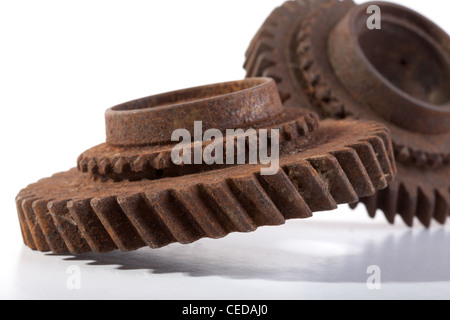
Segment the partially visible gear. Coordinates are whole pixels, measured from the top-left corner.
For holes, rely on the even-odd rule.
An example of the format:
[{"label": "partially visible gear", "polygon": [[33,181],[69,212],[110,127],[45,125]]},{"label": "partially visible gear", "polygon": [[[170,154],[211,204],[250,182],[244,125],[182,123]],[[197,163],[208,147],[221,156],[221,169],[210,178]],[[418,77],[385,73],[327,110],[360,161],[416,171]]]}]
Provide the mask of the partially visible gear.
[{"label": "partially visible gear", "polygon": [[[426,226],[430,226],[429,211],[433,211],[437,221],[443,223],[450,212],[449,192],[450,140],[450,108],[448,104],[450,88],[449,54],[450,42],[448,36],[431,22],[406,8],[386,3],[371,3],[359,6],[350,1],[323,0],[314,2],[292,1],[287,2],[271,14],[253,40],[246,55],[247,76],[267,76],[275,79],[286,106],[293,107],[306,107],[319,113],[322,118],[349,118],[366,119],[383,122],[391,129],[396,158],[401,168],[396,183],[391,186],[389,191],[382,191],[377,197],[364,200],[372,217],[377,209],[382,209],[390,222],[394,222],[395,212],[400,213],[403,219],[411,227],[414,215]],[[384,27],[380,30],[369,30],[366,26],[368,6],[374,4],[382,8]],[[386,40],[396,34],[403,38]],[[360,33],[355,37],[353,30]],[[428,208],[424,214],[422,207]],[[389,52],[389,58],[383,60]]]},{"label": "partially visible gear", "polygon": [[392,165],[392,151],[388,131],[380,124],[369,122],[325,120],[310,139],[302,139],[289,147],[288,154],[280,158],[280,171],[275,176],[264,176],[260,174],[261,165],[243,165],[196,174],[158,180],[146,180],[133,182],[93,181],[89,176],[74,169],[40,181],[21,191],[16,199],[20,222],[25,244],[33,249],[46,252],[79,254],[93,251],[99,253],[117,250],[130,251],[146,246],[157,248],[176,242],[187,244],[205,237],[220,238],[232,232],[251,232],[262,226],[283,224],[287,219],[306,218],[312,216],[312,212],[336,209],[338,204],[356,202],[361,197],[369,196],[386,187],[393,178],[395,169]]}]

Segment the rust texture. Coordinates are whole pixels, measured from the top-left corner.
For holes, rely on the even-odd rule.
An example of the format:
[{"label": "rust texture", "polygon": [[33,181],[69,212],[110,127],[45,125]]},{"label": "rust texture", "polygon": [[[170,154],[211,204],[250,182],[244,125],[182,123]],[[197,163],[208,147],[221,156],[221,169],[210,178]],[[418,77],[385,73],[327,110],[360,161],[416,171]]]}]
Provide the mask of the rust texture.
[{"label": "rust texture", "polygon": [[[283,108],[274,81],[270,79],[250,79],[241,81],[185,90],[131,102],[107,111],[108,143],[90,150],[80,156],[79,167],[32,184],[20,192],[16,199],[18,214],[25,244],[34,250],[76,254],[91,252],[103,253],[118,249],[128,251],[147,246],[159,248],[175,242],[186,244],[206,237],[221,238],[233,232],[251,232],[262,226],[282,225],[288,219],[309,218],[313,212],[336,209],[338,204],[353,203],[386,187],[394,178],[396,171],[389,130],[383,125],[375,122],[350,120],[317,122],[317,116],[311,110]],[[155,177],[156,159],[172,144],[167,141],[169,131],[181,125],[192,131],[192,120],[202,120],[209,126],[217,126],[222,130],[228,126],[244,128],[282,128],[280,167],[277,175],[265,176],[260,174],[261,165],[238,165],[220,168],[207,168],[201,165],[189,173],[176,170],[169,164],[162,165],[162,169],[171,169],[171,176],[166,177],[164,171]],[[146,133],[141,136],[132,126],[135,121]],[[121,121],[131,127],[129,132]]]},{"label": "rust texture", "polygon": [[[350,118],[377,121],[385,124],[391,132],[399,172],[397,177],[386,190],[381,191],[374,196],[362,199],[371,216],[375,216],[377,209],[382,209],[389,222],[394,223],[397,213],[411,227],[416,217],[427,227],[435,220],[444,224],[450,212],[450,40],[447,34],[426,18],[404,7],[384,2],[371,2],[356,6],[352,1],[322,0],[299,0],[287,2],[272,13],[254,38],[247,52],[245,67],[248,77],[263,76],[275,79],[284,105],[291,107],[305,107],[318,113],[321,118]],[[379,6],[382,13],[382,30],[370,30],[367,26],[367,8],[371,5]]]}]

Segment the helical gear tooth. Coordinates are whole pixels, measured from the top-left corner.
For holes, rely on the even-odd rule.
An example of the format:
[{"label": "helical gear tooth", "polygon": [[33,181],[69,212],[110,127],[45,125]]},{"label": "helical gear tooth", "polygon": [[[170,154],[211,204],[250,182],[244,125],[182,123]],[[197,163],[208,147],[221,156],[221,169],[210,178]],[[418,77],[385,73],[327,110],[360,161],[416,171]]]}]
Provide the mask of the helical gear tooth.
[{"label": "helical gear tooth", "polygon": [[265,39],[271,39],[275,38],[274,32],[275,26],[269,25],[263,25],[257,33],[258,34],[254,37],[245,54],[246,60],[244,65],[244,69],[248,69],[251,62],[252,61],[252,57],[258,55],[263,52],[272,50],[272,48],[271,47],[267,48],[268,49],[264,48],[262,50],[258,49],[260,47],[260,43]]},{"label": "helical gear tooth", "polygon": [[443,190],[437,190],[436,193],[436,209],[434,213],[434,216],[435,220],[441,224],[445,224],[449,215],[450,215],[450,190],[448,191],[441,189]]},{"label": "helical gear tooth", "polygon": [[418,192],[416,188],[412,187],[402,184],[400,184],[399,190],[398,207],[398,211],[403,220],[408,226],[412,227],[414,223],[414,219],[416,215],[417,207]]},{"label": "helical gear tooth", "polygon": [[393,173],[396,174],[398,172],[396,163],[394,147],[391,138],[391,134],[390,130],[385,127],[378,129],[376,135],[380,138],[381,138],[383,142],[386,149],[389,162],[392,168]]},{"label": "helical gear tooth", "polygon": [[272,58],[271,53],[264,52],[264,53],[259,55],[257,57],[252,70],[249,71],[249,75],[263,74],[265,70],[275,65],[274,59]]},{"label": "helical gear tooth", "polygon": [[52,217],[57,230],[60,234],[66,245],[71,254],[81,254],[86,253],[91,251],[91,248],[89,246],[69,212],[67,205],[69,201],[65,200],[63,201],[48,202],[48,209]]},{"label": "helical gear tooth", "polygon": [[361,142],[361,143],[350,146],[349,147],[355,150],[358,154],[361,160],[365,167],[368,174],[371,179],[372,183],[377,190],[381,190],[387,187],[388,185],[385,175],[381,167],[376,154],[372,146],[369,142]]},{"label": "helical gear tooth", "polygon": [[57,230],[55,224],[51,215],[48,209],[48,201],[42,200],[37,200],[32,204],[33,211],[35,215],[48,244],[51,251],[55,254],[64,254],[70,252],[66,245],[61,235]]},{"label": "helical gear tooth", "polygon": [[430,227],[434,216],[436,203],[435,195],[431,192],[429,192],[423,188],[419,186],[418,192],[417,207],[417,211],[416,215],[419,220],[426,228]]},{"label": "helical gear tooth", "polygon": [[90,201],[91,208],[103,225],[105,229],[118,248],[123,251],[132,251],[146,246],[146,245],[119,205],[115,197],[107,197],[101,199],[95,198]]},{"label": "helical gear tooth", "polygon": [[262,34],[255,45],[255,46],[246,62],[245,67],[246,68],[248,77],[253,77],[254,74],[257,74],[257,71],[262,71],[256,66],[261,63],[259,59],[265,54],[267,54],[266,59],[268,61],[272,61],[271,53],[274,47],[267,43],[271,41],[270,37],[268,42],[266,39],[266,34]]},{"label": "helical gear tooth", "polygon": [[387,188],[383,190],[378,193],[378,206],[383,212],[385,216],[389,223],[394,224],[395,222],[395,218],[397,214],[398,203],[399,191],[399,185],[397,182],[393,182]]},{"label": "helical gear tooth", "polygon": [[22,203],[22,207],[26,222],[30,231],[32,237],[37,249],[42,252],[46,252],[50,251],[50,248],[41,229],[38,221],[32,207],[33,202],[37,200],[31,198],[23,201]]},{"label": "helical gear tooth", "polygon": [[376,137],[373,137],[368,140],[371,144],[376,154],[382,169],[388,182],[392,181],[394,179],[395,175],[391,161],[388,154],[387,149],[383,141],[380,137],[374,136]]},{"label": "helical gear tooth", "polygon": [[316,170],[306,161],[293,165],[286,166],[284,169],[289,178],[293,183],[297,190],[313,212],[333,210],[337,208],[337,204],[328,190],[328,186]]},{"label": "helical gear tooth", "polygon": [[339,164],[336,158],[331,155],[316,157],[309,160],[310,163],[313,167],[320,175],[327,185],[330,193],[334,200],[337,204],[352,203],[358,201],[359,198],[352,186],[345,173]]},{"label": "helical gear tooth", "polygon": [[[272,64],[264,68],[264,69],[261,73],[262,77],[266,77],[271,78],[277,83],[279,91],[280,92],[287,91],[282,89],[283,85],[284,85],[283,80],[281,76],[282,71],[278,68],[277,68]],[[280,96],[283,102],[283,100],[282,93]]]},{"label": "helical gear tooth", "polygon": [[378,198],[378,194],[375,194],[375,195],[368,197],[362,199],[361,201],[365,206],[367,210],[369,215],[371,218],[375,218],[376,217],[378,206],[377,208]]},{"label": "helical gear tooth", "polygon": [[222,224],[227,231],[232,232],[250,232],[255,231],[257,227],[254,221],[250,217],[242,206],[238,201],[227,183],[215,183],[213,184],[201,184],[199,187],[201,192],[204,196],[207,203],[215,210],[216,214],[220,215],[221,217]]},{"label": "helical gear tooth", "polygon": [[23,209],[22,204],[25,199],[22,197],[18,196],[16,199],[16,204],[19,220],[23,238],[25,245],[26,245],[33,250],[37,250],[37,247],[35,243],[28,225]]},{"label": "helical gear tooth", "polygon": [[230,188],[253,221],[256,226],[271,225],[281,225],[285,223],[285,219],[278,209],[271,200],[255,177],[254,176],[233,178],[228,181]]},{"label": "helical gear tooth", "polygon": [[180,209],[187,215],[193,218],[204,233],[206,237],[216,239],[225,237],[227,234],[225,230],[221,225],[220,221],[216,218],[213,211],[208,208],[202,200],[198,187],[196,186],[187,189],[173,190],[172,195],[180,205]]},{"label": "helical gear tooth", "polygon": [[118,202],[122,209],[147,245],[152,248],[158,248],[163,247],[177,241],[173,236],[161,217],[155,212],[142,194],[138,194],[131,196],[122,196],[118,198]]},{"label": "helical gear tooth", "polygon": [[361,198],[367,197],[373,195],[376,191],[366,170],[357,153],[354,149],[348,148],[333,153],[334,156],[338,161],[345,173],[357,194]]},{"label": "helical gear tooth", "polygon": [[206,236],[196,221],[190,215],[185,212],[183,212],[177,199],[173,197],[171,190],[155,193],[146,193],[145,196],[147,201],[152,209],[162,220],[170,231],[173,236],[179,243],[186,244],[194,242]]},{"label": "helical gear tooth", "polygon": [[286,220],[290,219],[305,218],[312,217],[312,212],[304,200],[297,191],[296,187],[292,183],[284,171],[280,169],[276,175],[258,175],[257,177],[261,185],[267,194]]},{"label": "helical gear tooth", "polygon": [[91,199],[88,199],[80,201],[72,201],[68,203],[68,208],[71,215],[92,251],[98,253],[103,253],[112,251],[118,249],[118,248],[113,241],[101,222],[98,218],[90,205]]}]

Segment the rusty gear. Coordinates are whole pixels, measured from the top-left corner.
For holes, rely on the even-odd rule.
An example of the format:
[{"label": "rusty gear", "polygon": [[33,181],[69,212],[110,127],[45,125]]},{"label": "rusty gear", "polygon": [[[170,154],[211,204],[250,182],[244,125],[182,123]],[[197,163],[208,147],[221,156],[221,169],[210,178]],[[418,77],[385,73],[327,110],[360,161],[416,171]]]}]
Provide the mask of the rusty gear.
[{"label": "rusty gear", "polygon": [[[393,152],[388,130],[380,123],[349,120],[340,121],[326,120],[318,126],[313,124],[307,134],[292,136],[281,144],[280,169],[275,176],[264,176],[260,174],[261,165],[239,165],[226,168],[201,170],[194,174],[184,175],[178,172],[178,176],[155,180],[125,181],[116,182],[111,179],[102,179],[75,169],[42,180],[21,191],[16,199],[21,228],[26,245],[35,250],[78,254],[92,251],[101,253],[119,249],[125,251],[133,250],[146,246],[157,248],[176,242],[187,244],[204,237],[221,238],[232,232],[251,232],[261,226],[282,224],[288,219],[311,217],[312,212],[336,209],[338,204],[356,202],[361,197],[369,196],[386,187],[393,179],[396,171],[393,160]],[[200,113],[185,115],[192,120],[208,119],[210,110],[207,101],[222,104],[224,114],[228,111],[226,100],[234,101],[231,107],[238,111],[236,103],[245,108],[250,101],[257,104],[252,106],[263,113],[277,110],[281,104],[274,81],[267,79],[251,79],[233,83],[217,85],[210,95],[190,94],[189,90],[183,92],[183,97],[172,96],[169,104],[164,105],[164,110],[173,110],[166,115],[184,111],[183,102],[190,101],[196,110],[196,103],[203,105]],[[146,104],[146,108],[138,108],[152,118],[152,110],[158,119],[159,106]],[[263,117],[268,127],[280,127],[280,118],[276,112],[272,123]],[[298,109],[299,119],[309,118],[311,111]],[[161,132],[160,137],[168,137],[168,131],[160,127],[153,132]],[[242,121],[228,119],[240,125]],[[140,101],[153,101],[151,97]],[[128,109],[129,114],[137,111]],[[247,117],[244,111],[241,116]]]},{"label": "rusty gear", "polygon": [[[450,43],[449,37],[429,20],[406,8],[383,2],[372,2],[357,6],[352,1],[322,0],[299,0],[287,2],[272,13],[254,38],[247,52],[245,68],[249,77],[260,76],[271,77],[276,80],[284,105],[291,107],[300,106],[316,111],[323,118],[349,118],[364,119],[382,122],[391,130],[399,171],[396,181],[375,196],[362,200],[366,205],[371,216],[375,216],[377,208],[383,210],[389,222],[393,223],[398,212],[408,226],[412,226],[415,216],[428,228],[433,218],[443,224],[450,213]],[[367,26],[367,8],[372,5],[380,6],[382,14],[382,30],[369,30]]]},{"label": "rusty gear", "polygon": [[[274,83],[267,83],[267,79],[244,80],[177,91],[141,99],[123,104],[107,110],[106,119],[107,143],[95,147],[83,153],[78,160],[78,169],[83,172],[90,173],[95,179],[120,181],[124,180],[135,181],[145,179],[159,179],[193,173],[217,168],[217,166],[202,166],[198,165],[180,166],[171,162],[171,152],[177,143],[171,142],[171,133],[178,128],[186,128],[194,136],[193,120],[201,121],[205,129],[214,128],[221,131],[225,137],[226,129],[255,129],[258,135],[259,129],[279,129],[280,142],[296,140],[301,137],[306,137],[318,127],[318,115],[305,109],[293,108],[283,108]],[[175,99],[178,103],[171,108],[166,107]],[[235,157],[247,150],[234,150]],[[206,148],[211,142],[202,142],[202,149]],[[226,157],[226,141],[224,141],[224,157]],[[158,108],[146,108],[152,105],[158,105]],[[151,119],[150,125],[146,127],[147,119]]]}]

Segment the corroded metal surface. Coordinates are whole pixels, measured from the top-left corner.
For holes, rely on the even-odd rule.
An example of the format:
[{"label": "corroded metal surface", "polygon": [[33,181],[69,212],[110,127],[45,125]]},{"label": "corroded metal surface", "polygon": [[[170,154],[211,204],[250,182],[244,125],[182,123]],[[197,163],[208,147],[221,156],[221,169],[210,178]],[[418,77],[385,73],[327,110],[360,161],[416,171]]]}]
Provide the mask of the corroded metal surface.
[{"label": "corroded metal surface", "polygon": [[[64,173],[60,173],[31,185],[20,192],[16,199],[21,228],[26,245],[35,250],[77,254],[92,251],[101,253],[119,249],[125,251],[133,250],[146,246],[157,248],[176,242],[187,244],[204,237],[221,238],[232,232],[251,232],[262,226],[283,224],[287,219],[308,218],[316,211],[333,210],[339,204],[357,202],[360,197],[367,197],[384,188],[393,180],[396,171],[389,131],[380,123],[348,120],[342,121],[327,120],[318,125],[315,115],[309,110],[288,111],[282,107],[273,81],[268,79],[252,79],[234,83],[232,90],[221,91],[227,84],[218,85],[214,95],[193,95],[188,101],[197,110],[196,101],[205,108],[200,116],[188,113],[184,119],[196,120],[206,119],[202,113],[208,113],[207,101],[219,101],[223,108],[222,112],[227,113],[228,107],[224,100],[234,101],[229,108],[238,110],[236,103],[246,107],[252,103],[257,112],[250,116],[249,122],[230,120],[240,127],[265,127],[284,128],[278,174],[271,176],[260,175],[261,165],[238,165],[221,168],[209,168],[187,173],[178,171],[171,177],[144,175],[153,170],[151,166],[130,167],[138,175],[133,178],[119,171],[113,179],[100,169],[85,170],[84,165]],[[152,146],[139,147],[113,146],[120,149],[95,148],[89,152],[111,160],[115,151],[130,152],[130,158],[113,167],[124,167],[122,163],[137,163],[135,159],[151,162],[147,148]],[[151,119],[152,111],[159,113],[158,104],[137,108]],[[183,108],[173,96],[170,105],[163,106],[177,113]],[[152,129],[152,133],[166,135],[165,128]],[[191,90],[186,90],[181,101],[185,103]],[[254,95],[253,88],[260,93],[246,102],[246,97]],[[156,147],[162,147],[167,142],[165,137]],[[291,119],[285,129],[286,114]],[[248,118],[249,112],[243,112],[241,117]],[[155,101],[151,97],[140,101]],[[231,96],[242,97],[236,100]],[[137,121],[145,126],[141,119]]]},{"label": "corroded metal surface", "polygon": [[[300,0],[287,2],[271,14],[249,46],[245,67],[249,77],[264,76],[276,79],[284,105],[291,107],[306,107],[319,113],[322,118],[351,118],[372,120],[384,123],[391,131],[399,172],[397,179],[388,188],[371,198],[363,199],[372,217],[378,209],[382,209],[389,221],[393,223],[398,212],[408,225],[412,226],[415,217],[419,218],[422,224],[429,226],[433,218],[444,224],[450,211],[450,39],[445,33],[430,21],[409,9],[388,3],[373,2],[357,6],[351,1],[323,0]],[[367,29],[367,7],[374,4],[382,9],[382,30]]]},{"label": "corroded metal surface", "polygon": [[[136,100],[110,109],[106,113],[107,143],[95,147],[83,153],[78,160],[79,171],[90,173],[93,177],[103,180],[111,179],[115,181],[150,179],[159,179],[215,169],[218,167],[205,165],[177,166],[171,160],[171,152],[176,144],[170,140],[174,130],[182,128],[187,130],[194,137],[194,121],[202,121],[203,131],[213,128],[221,131],[225,139],[227,129],[254,129],[258,132],[262,129],[278,129],[281,143],[308,137],[318,126],[318,117],[316,113],[305,109],[291,108],[283,108],[274,80],[262,78],[230,82],[178,91]],[[202,149],[206,148],[211,142],[202,142]],[[223,154],[226,158],[226,144],[224,140]],[[234,150],[235,158],[240,150]]]}]

